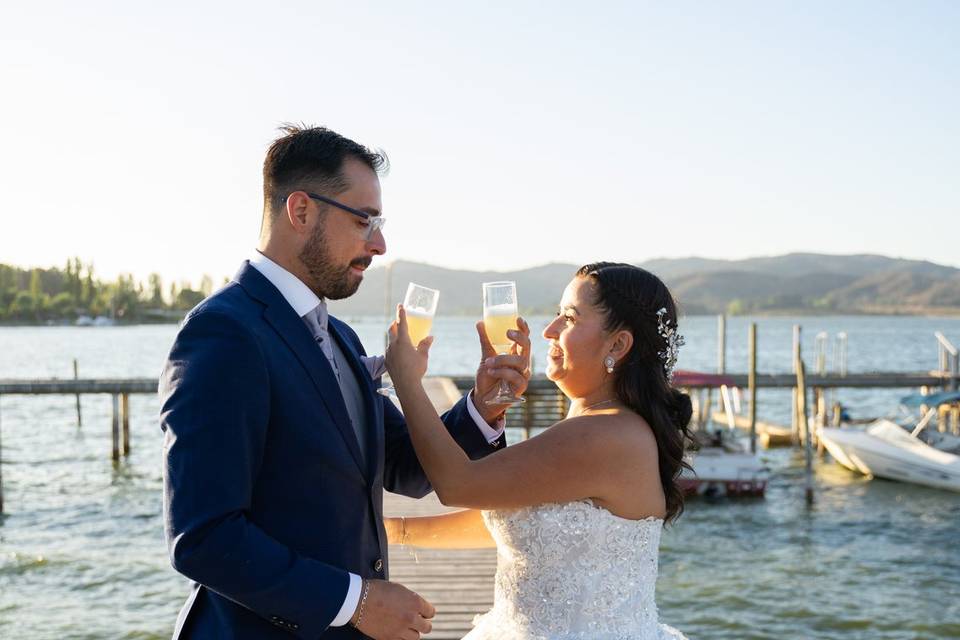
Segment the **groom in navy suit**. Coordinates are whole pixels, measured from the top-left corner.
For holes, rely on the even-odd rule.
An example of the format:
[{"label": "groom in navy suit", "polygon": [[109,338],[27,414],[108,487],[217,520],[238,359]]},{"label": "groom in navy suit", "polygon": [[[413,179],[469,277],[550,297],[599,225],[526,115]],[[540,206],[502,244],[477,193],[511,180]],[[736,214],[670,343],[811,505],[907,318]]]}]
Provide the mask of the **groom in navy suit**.
[{"label": "groom in navy suit", "polygon": [[[331,638],[415,639],[430,631],[435,608],[416,593],[388,580],[387,540],[382,521],[383,490],[420,498],[432,490],[411,445],[404,419],[390,401],[374,393],[383,369],[378,358],[367,358],[356,334],[344,323],[328,315],[325,302],[354,294],[374,256],[385,253],[379,174],[386,158],[327,129],[288,127],[269,149],[264,165],[264,211],[258,248],[228,285],[189,312],[173,344],[160,381],[161,425],[165,433],[163,476],[166,535],[173,567],[192,581],[190,594],[177,619],[174,639]],[[470,457],[484,456],[504,445],[502,407],[490,406],[479,400],[494,393],[500,379],[506,379],[518,394],[525,390],[529,373],[528,355],[495,356],[481,330],[483,357],[474,389],[443,417],[449,430]],[[530,353],[527,330],[514,333],[522,354]]]}]

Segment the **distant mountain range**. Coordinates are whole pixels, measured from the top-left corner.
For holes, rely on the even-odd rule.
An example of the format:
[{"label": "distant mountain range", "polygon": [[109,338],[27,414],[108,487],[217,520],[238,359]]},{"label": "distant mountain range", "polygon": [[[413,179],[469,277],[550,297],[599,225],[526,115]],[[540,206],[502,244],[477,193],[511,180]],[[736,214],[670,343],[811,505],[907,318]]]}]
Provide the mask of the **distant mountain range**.
[{"label": "distant mountain range", "polygon": [[[651,260],[638,265],[662,277],[687,315],[727,313],[732,314],[820,313],[825,314],[960,314],[960,269],[922,261],[899,259],[875,255],[845,255],[795,254],[730,261],[694,258]],[[580,265],[554,263],[523,270],[507,272],[453,270],[420,263],[396,261],[389,270],[391,293],[386,295],[387,268],[377,267],[368,271],[359,292],[347,300],[334,302],[332,308],[340,315],[384,314],[385,306],[401,301],[408,282],[415,282],[441,290],[440,310],[444,315],[481,315],[481,283],[496,280],[516,280],[522,313],[548,313],[554,311],[564,288]]]}]

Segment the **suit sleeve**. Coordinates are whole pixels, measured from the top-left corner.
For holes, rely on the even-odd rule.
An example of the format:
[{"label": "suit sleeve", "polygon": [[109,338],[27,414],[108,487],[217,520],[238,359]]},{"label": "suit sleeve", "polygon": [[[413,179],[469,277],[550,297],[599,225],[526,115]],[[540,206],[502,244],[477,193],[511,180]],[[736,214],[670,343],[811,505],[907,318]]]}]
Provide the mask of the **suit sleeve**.
[{"label": "suit sleeve", "polygon": [[[383,487],[388,491],[416,498],[424,497],[433,490],[417,458],[403,415],[388,398],[377,395],[374,400],[381,402],[384,419],[385,453]],[[467,408],[466,395],[441,417],[448,430],[457,442],[472,459],[483,457],[506,445],[505,434],[491,444],[478,428]],[[354,331],[343,322],[337,326],[347,335],[359,353],[366,355],[363,345]],[[380,386],[377,379],[374,386]]]},{"label": "suit sleeve", "polygon": [[172,565],[180,573],[276,624],[280,619],[296,637],[315,638],[322,634],[341,608],[351,579],[346,571],[300,555],[267,534],[248,518],[256,478],[262,461],[270,414],[270,381],[266,364],[256,341],[238,321],[223,313],[204,311],[190,317],[177,336],[160,380],[161,426],[165,434],[163,461],[165,531]]},{"label": "suit sleeve", "polygon": [[[417,458],[403,415],[389,399],[383,398],[384,408],[385,450],[384,485],[386,490],[411,497],[419,498],[431,492],[432,488]],[[464,396],[447,412],[441,418],[450,433],[462,449],[473,459],[481,458],[505,446],[505,434],[493,443],[488,442],[475,423],[467,408],[467,397]]]}]

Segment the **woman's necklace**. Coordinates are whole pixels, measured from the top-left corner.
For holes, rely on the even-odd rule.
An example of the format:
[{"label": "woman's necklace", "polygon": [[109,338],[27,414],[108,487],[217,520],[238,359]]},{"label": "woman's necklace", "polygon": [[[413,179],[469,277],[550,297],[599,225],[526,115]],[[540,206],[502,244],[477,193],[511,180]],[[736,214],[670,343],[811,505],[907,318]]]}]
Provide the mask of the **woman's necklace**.
[{"label": "woman's necklace", "polygon": [[609,399],[607,400],[601,401],[590,405],[581,409],[581,414],[597,407],[618,402],[618,400],[614,399]]}]

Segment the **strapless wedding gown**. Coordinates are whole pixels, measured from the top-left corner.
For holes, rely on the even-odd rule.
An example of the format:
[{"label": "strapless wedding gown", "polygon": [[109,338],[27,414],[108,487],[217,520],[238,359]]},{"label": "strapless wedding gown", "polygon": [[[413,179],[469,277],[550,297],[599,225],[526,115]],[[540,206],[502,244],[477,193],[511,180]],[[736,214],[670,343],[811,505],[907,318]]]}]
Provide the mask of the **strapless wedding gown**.
[{"label": "strapless wedding gown", "polygon": [[474,620],[474,628],[463,640],[687,640],[680,632],[659,622],[654,596],[658,570],[658,550],[663,520],[651,518],[635,521],[621,518],[587,501],[506,510],[484,511],[483,518],[497,544],[498,555],[494,608]]}]

